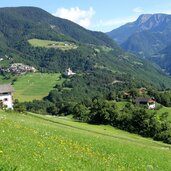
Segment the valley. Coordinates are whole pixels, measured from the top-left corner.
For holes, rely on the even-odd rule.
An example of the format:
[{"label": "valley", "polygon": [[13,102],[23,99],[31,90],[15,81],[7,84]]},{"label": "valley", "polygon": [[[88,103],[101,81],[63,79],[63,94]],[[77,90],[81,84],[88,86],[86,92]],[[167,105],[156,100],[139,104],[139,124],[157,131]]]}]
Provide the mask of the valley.
[{"label": "valley", "polygon": [[[99,31],[93,31],[81,25],[89,24],[108,26],[111,22],[102,21],[91,23],[90,19],[97,14],[92,7],[88,11],[80,10],[79,7],[68,9],[58,9],[56,13],[48,12],[38,7],[23,6],[19,7],[8,7],[0,8],[0,127],[0,171],[44,170],[69,171],[87,171],[91,170],[108,171],[171,171],[171,68],[170,61],[171,49],[171,14],[142,14],[135,20],[106,33]],[[61,11],[73,14],[68,17],[73,17],[74,14],[82,16],[81,22],[76,22],[64,17],[57,16]],[[8,107],[9,100],[7,96],[11,98],[10,103],[12,107]],[[131,11],[141,11],[139,8]],[[86,14],[89,18],[84,18]],[[117,20],[115,24],[121,21]]]}]

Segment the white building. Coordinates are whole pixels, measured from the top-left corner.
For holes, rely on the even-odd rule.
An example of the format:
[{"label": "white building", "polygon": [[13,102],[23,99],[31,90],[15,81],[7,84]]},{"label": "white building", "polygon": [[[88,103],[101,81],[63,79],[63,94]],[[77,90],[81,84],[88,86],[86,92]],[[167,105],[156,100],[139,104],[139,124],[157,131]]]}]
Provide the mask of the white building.
[{"label": "white building", "polygon": [[141,98],[137,98],[135,101],[136,104],[141,105],[147,105],[148,109],[155,109],[156,107],[156,103],[155,99],[151,98],[147,98],[139,97]]},{"label": "white building", "polygon": [[147,104],[149,110],[150,109],[155,109],[156,107],[156,103],[154,99],[150,99]]},{"label": "white building", "polygon": [[0,85],[0,102],[3,106],[7,106],[8,110],[10,107],[12,110],[13,106],[12,94],[14,91],[14,90],[12,86],[13,85],[7,84],[2,84],[4,85]]},{"label": "white building", "polygon": [[77,74],[75,73],[69,68],[65,71],[65,75],[70,76]]}]

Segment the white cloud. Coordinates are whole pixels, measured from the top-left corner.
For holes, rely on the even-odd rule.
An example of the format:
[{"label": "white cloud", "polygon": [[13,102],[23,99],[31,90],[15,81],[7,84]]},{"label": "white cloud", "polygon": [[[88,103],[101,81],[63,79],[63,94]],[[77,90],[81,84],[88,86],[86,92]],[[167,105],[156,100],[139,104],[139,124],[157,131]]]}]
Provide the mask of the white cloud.
[{"label": "white cloud", "polygon": [[92,17],[95,13],[94,9],[91,7],[87,10],[83,10],[78,7],[74,7],[72,8],[68,8],[70,9],[65,8],[61,8],[57,9],[57,10],[53,15],[58,17],[70,20],[86,28],[89,28],[91,24],[91,21]]},{"label": "white cloud", "polygon": [[137,16],[134,17],[133,15],[132,17],[124,18],[118,18],[105,21],[101,20],[98,25],[101,26],[99,25],[104,26],[116,26],[124,24],[135,21],[137,18]]},{"label": "white cloud", "polygon": [[138,17],[138,15],[134,15],[136,16],[132,16],[120,18],[116,18],[108,20],[101,20],[92,26],[93,31],[94,30],[106,32],[110,31],[123,25],[127,23],[129,23],[135,21]]},{"label": "white cloud", "polygon": [[170,14],[171,14],[171,9],[166,9],[168,10],[159,11],[159,13]]},{"label": "white cloud", "polygon": [[133,9],[133,12],[136,13],[141,13],[145,11],[141,8],[139,7],[138,7],[137,7]]}]

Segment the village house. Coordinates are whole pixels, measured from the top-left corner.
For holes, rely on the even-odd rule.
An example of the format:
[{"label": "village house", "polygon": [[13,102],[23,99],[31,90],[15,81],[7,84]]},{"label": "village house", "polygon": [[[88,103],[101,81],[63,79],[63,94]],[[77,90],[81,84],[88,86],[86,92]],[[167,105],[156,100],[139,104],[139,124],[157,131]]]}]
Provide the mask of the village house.
[{"label": "village house", "polygon": [[9,68],[6,69],[0,68],[0,71],[2,71],[15,74],[20,74],[18,75],[23,74],[30,72],[36,72],[37,71],[33,66],[29,66],[21,63],[15,63],[11,64]]},{"label": "village house", "polygon": [[2,106],[6,106],[8,109],[12,109],[13,107],[13,101],[12,94],[14,91],[13,87],[11,86],[13,85],[7,84],[2,84],[4,85],[0,85],[0,102]]},{"label": "village house", "polygon": [[151,98],[144,98],[140,97],[135,99],[135,103],[138,105],[147,105],[148,109],[155,109],[156,105],[156,103],[155,99]]},{"label": "village house", "polygon": [[69,68],[67,70],[66,68],[65,75],[67,76],[71,76],[77,74],[75,73]]}]

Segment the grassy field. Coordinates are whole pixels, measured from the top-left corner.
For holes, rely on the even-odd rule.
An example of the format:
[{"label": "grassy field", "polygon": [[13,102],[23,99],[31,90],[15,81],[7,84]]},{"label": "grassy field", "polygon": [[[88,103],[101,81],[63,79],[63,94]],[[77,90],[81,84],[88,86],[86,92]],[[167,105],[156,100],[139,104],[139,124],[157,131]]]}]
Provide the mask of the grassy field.
[{"label": "grassy field", "polygon": [[53,41],[47,40],[35,39],[31,39],[27,41],[33,46],[38,47],[54,48],[58,48],[62,50],[66,50],[75,49],[77,48],[76,44],[68,42],[63,42]]},{"label": "grassy field", "polygon": [[161,114],[167,112],[169,113],[168,118],[171,122],[171,107],[163,107],[156,112],[159,114]]},{"label": "grassy field", "polygon": [[[17,80],[15,81],[13,86],[15,90],[14,95],[14,99],[20,99],[18,100],[22,102],[25,101],[31,101],[35,99],[38,100],[48,95],[48,94],[53,88],[56,84],[63,84],[61,83],[65,80],[62,78],[61,80],[60,77],[61,74],[57,73],[52,74],[44,73],[32,73],[28,74],[19,76],[15,76],[16,79],[17,77]],[[14,78],[14,77],[9,78],[10,79],[4,79],[4,77],[2,76],[0,76],[0,84],[11,84],[11,83]]]},{"label": "grassy field", "polygon": [[19,99],[19,101],[30,101],[36,99],[41,99],[46,96],[48,95],[48,94],[53,88],[56,84],[61,84],[63,81],[63,79],[60,79],[60,74],[56,74],[38,73],[31,73],[33,74],[28,74],[21,76],[18,77],[16,82],[14,82],[14,87],[15,91],[14,94],[14,99]]},{"label": "grassy field", "polygon": [[105,171],[171,171],[171,146],[158,142],[153,141],[150,139],[146,139],[139,136],[121,131],[108,126],[89,125],[84,123],[75,122],[67,118],[62,117],[58,118],[54,117],[31,114],[23,115],[25,114],[5,113],[1,111],[0,114],[0,166],[0,170],[11,170],[38,171],[36,170],[42,171],[46,170],[57,171]]}]

